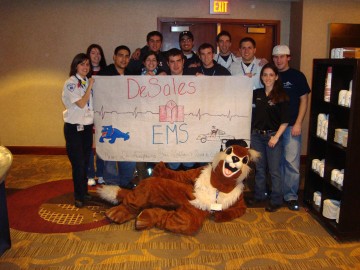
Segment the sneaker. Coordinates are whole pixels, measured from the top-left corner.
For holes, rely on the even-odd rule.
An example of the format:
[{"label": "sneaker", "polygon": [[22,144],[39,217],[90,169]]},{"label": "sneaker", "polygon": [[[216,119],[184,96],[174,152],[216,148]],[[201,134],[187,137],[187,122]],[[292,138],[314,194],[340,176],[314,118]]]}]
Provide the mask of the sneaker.
[{"label": "sneaker", "polygon": [[94,178],[89,178],[88,181],[88,186],[96,186],[96,182]]},{"label": "sneaker", "polygon": [[295,211],[299,211],[300,208],[297,200],[289,200],[288,202],[287,200],[287,205],[290,210]]},{"label": "sneaker", "polygon": [[103,177],[98,177],[98,184],[105,184],[105,179],[104,181]]}]

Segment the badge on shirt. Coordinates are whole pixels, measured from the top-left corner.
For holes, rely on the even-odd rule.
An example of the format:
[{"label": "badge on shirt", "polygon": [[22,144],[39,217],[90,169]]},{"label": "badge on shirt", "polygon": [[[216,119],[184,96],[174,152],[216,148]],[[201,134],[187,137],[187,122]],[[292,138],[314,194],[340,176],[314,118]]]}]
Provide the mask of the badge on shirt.
[{"label": "badge on shirt", "polygon": [[210,206],[210,209],[213,211],[222,211],[222,204],[214,203],[213,202]]},{"label": "badge on shirt", "polygon": [[75,90],[76,86],[76,84],[72,83],[68,83],[70,84],[66,84],[68,85],[66,86],[69,91],[72,92]]},{"label": "badge on shirt", "polygon": [[78,124],[77,127],[77,131],[79,132],[84,130],[84,125],[80,124]]}]

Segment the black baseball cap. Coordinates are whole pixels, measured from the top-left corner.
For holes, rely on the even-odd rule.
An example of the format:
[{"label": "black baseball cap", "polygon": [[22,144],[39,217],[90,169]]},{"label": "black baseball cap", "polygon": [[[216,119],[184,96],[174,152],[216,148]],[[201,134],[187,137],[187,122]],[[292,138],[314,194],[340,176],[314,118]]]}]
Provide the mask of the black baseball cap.
[{"label": "black baseball cap", "polygon": [[193,34],[189,31],[184,31],[180,33],[179,38],[179,43],[184,36],[188,36],[190,39],[194,40]]}]

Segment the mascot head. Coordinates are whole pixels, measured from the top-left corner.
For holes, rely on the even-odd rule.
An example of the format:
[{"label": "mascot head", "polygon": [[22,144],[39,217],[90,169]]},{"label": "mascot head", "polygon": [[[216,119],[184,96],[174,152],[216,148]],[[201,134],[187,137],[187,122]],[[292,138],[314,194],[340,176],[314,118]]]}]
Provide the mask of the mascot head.
[{"label": "mascot head", "polygon": [[250,149],[237,145],[232,145],[216,155],[212,163],[212,167],[211,184],[221,192],[228,193],[234,189],[236,185],[240,184],[248,175],[251,169],[248,165],[250,161],[255,161],[259,157],[259,153],[254,150]]}]

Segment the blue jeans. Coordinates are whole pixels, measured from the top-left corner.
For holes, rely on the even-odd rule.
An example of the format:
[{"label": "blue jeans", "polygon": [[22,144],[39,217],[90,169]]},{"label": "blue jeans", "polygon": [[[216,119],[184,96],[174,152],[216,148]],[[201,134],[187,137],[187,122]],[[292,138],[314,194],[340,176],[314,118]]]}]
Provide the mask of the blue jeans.
[{"label": "blue jeans", "polygon": [[124,187],[128,185],[134,177],[134,173],[136,166],[136,162],[111,161],[104,161],[104,181],[105,179],[107,185],[117,185],[121,187]]},{"label": "blue jeans", "polygon": [[266,182],[267,168],[271,177],[271,191],[270,200],[271,204],[276,205],[281,205],[283,201],[283,195],[282,191],[283,185],[281,175],[280,166],[282,155],[283,148],[282,147],[282,138],[280,138],[278,142],[274,148],[269,147],[268,143],[272,134],[261,135],[253,132],[251,136],[251,148],[259,152],[260,152],[261,156],[256,163],[255,184],[255,191],[254,198],[260,200],[266,199]]},{"label": "blue jeans", "polygon": [[96,169],[95,171],[94,160],[94,153],[95,152],[91,151],[89,163],[87,174],[88,179],[89,178],[102,177],[103,177],[104,163],[104,162],[96,153]]},{"label": "blue jeans", "polygon": [[283,134],[283,146],[284,152],[283,157],[281,163],[281,170],[283,182],[284,183],[283,187],[284,199],[285,201],[294,200],[298,200],[298,193],[300,178],[300,165],[301,143],[301,135],[295,137],[291,135],[292,126],[286,128],[285,132]]},{"label": "blue jeans", "polygon": [[182,164],[183,164],[184,167],[189,168],[193,167],[195,163],[190,163],[188,162],[184,163],[178,163],[170,162],[172,163],[167,163],[168,167],[173,170],[177,170],[180,166]]}]

